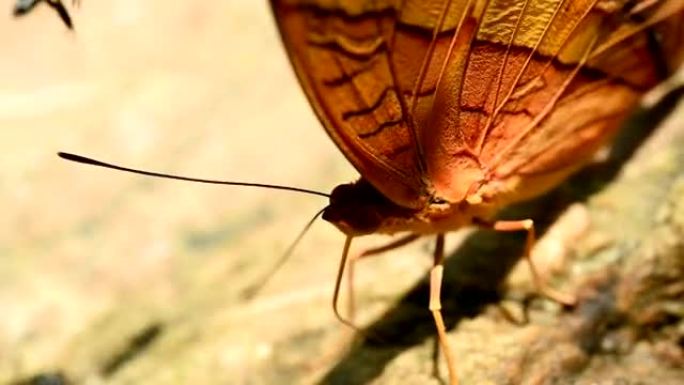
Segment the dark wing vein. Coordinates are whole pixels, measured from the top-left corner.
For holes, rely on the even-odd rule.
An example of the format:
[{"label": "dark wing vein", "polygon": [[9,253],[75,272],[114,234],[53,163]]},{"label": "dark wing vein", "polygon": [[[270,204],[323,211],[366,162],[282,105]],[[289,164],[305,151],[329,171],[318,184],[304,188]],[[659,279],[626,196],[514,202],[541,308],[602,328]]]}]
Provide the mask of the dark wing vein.
[{"label": "dark wing vein", "polygon": [[494,170],[502,160],[505,159],[509,152],[513,150],[523,139],[523,138],[529,134],[531,130],[538,126],[554,108],[558,101],[572,81],[586,63],[589,58],[599,39],[600,34],[596,34],[588,46],[582,57],[573,70],[572,70],[558,90],[540,113],[538,113],[534,120],[531,122],[498,154],[491,167]]},{"label": "dark wing vein", "polygon": [[385,100],[390,94],[390,92],[396,92],[394,87],[388,85],[383,89],[373,102],[369,104],[364,101],[364,106],[358,109],[347,111],[342,113],[342,119],[346,121],[354,117],[362,116],[366,116],[371,114],[375,111],[382,106]]},{"label": "dark wing vein", "polygon": [[[474,7],[473,0],[468,0],[467,4],[464,8],[463,13],[456,28],[455,29],[450,41],[448,50],[442,63],[441,64],[436,83],[435,82],[436,91],[440,89],[440,84],[446,71],[449,62],[453,53],[455,45],[458,39],[458,37],[467,18],[472,14]],[[463,67],[467,69],[468,63],[469,55],[466,55],[466,62]],[[430,115],[434,115],[434,102],[431,110]],[[476,30],[479,28],[479,20]],[[460,97],[460,95],[454,95],[454,97]],[[485,9],[489,2],[488,0]]]},{"label": "dark wing vein", "polygon": [[[401,111],[401,118],[405,123],[410,133],[412,142],[415,147],[417,171],[423,176],[425,168],[423,151],[416,129],[412,111],[407,106],[401,91],[399,80],[396,74],[396,70],[391,56],[394,51],[394,45],[396,40],[397,21],[405,6],[406,0],[403,0],[400,6],[396,11],[394,18],[394,22],[390,38],[388,44],[390,48],[387,53],[388,71],[391,77],[392,82],[398,91],[397,96]],[[373,132],[364,135],[365,138],[375,135],[380,132],[386,127],[393,125],[393,124],[388,125],[383,123],[376,128]],[[385,36],[381,22],[378,19],[378,29],[381,35]]]},{"label": "dark wing vein", "polygon": [[[572,80],[589,58],[598,41],[598,35],[596,35],[580,61],[570,73],[558,91],[549,101],[541,112],[536,116],[534,120],[523,129],[496,157],[490,166],[490,169],[495,169],[499,163],[506,159],[507,154],[515,148],[531,130],[532,130],[552,111],[554,106]],[[561,0],[558,5],[535,46],[528,56],[525,63],[518,73],[506,97],[495,111],[492,120],[493,121],[513,95],[520,80],[528,68],[533,58],[562,8],[566,4],[565,0]],[[538,76],[542,76],[552,65],[562,51],[581,23],[594,8],[599,0],[594,1],[577,20],[577,21],[566,35],[556,51],[548,59]]]},{"label": "dark wing vein", "polygon": [[[485,130],[486,132],[482,142],[484,143],[491,129],[491,125],[495,122],[499,114],[505,106],[510,100],[521,80],[524,74],[527,70],[535,54],[548,33],[551,25],[555,20],[561,9],[565,1],[559,1],[558,4],[544,30],[535,44],[523,65],[516,76],[508,92],[499,105],[495,107],[494,111],[489,122],[489,124]],[[551,58],[549,64],[552,62],[553,58]],[[546,66],[545,68],[541,73],[545,72]]]},{"label": "dark wing vein", "polygon": [[[558,136],[551,140],[544,146],[526,157],[526,162],[520,164],[508,173],[515,173],[520,168],[530,163],[532,163],[540,157],[546,154],[549,148],[551,148],[563,142],[572,141],[576,134],[592,124],[603,121],[607,119],[619,117],[623,115],[623,111],[613,111],[613,112],[596,116],[573,129],[563,134]],[[562,170],[569,165],[561,163],[552,168],[545,169],[543,173],[548,174],[558,170]]]},{"label": "dark wing vein", "polygon": [[451,0],[445,2],[444,7],[441,11],[438,21],[435,25],[429,46],[423,58],[417,79],[415,79],[410,104],[411,120],[413,120],[413,116],[417,103],[418,96],[416,96],[422,88],[425,78],[433,56],[439,34],[442,29],[451,4]]},{"label": "dark wing vein", "polygon": [[376,56],[367,62],[361,65],[357,68],[353,70],[348,73],[343,73],[342,75],[327,79],[323,79],[322,82],[325,85],[332,88],[337,87],[344,86],[358,76],[362,75],[373,69],[377,65],[379,61]]},{"label": "dark wing vein", "polygon": [[[375,123],[375,127],[374,131],[378,131],[387,126],[382,124],[387,122],[378,122],[376,115],[371,113],[379,107],[393,88],[392,87],[388,87],[383,90],[375,102],[372,104],[367,103],[361,91],[352,77],[349,84],[356,99],[360,106],[358,110],[346,112],[342,117],[345,121],[351,117],[364,115],[369,116]],[[390,164],[378,158],[374,153],[369,151],[368,154],[374,158],[379,163],[383,164],[394,172],[399,175],[406,175],[406,172],[397,168]],[[333,55],[333,60],[343,76],[349,76],[349,73],[340,59],[334,52]]]},{"label": "dark wing vein", "polygon": [[[494,94],[494,100],[493,105],[496,109],[503,81],[503,77],[508,64],[512,47],[519,30],[526,11],[531,0],[525,0],[525,3],[522,8],[519,15],[515,26],[507,45],[503,60],[498,72],[496,82],[497,85]],[[489,114],[483,132],[479,135],[478,142],[474,150],[477,153],[481,152],[484,142],[490,131],[493,125],[495,113]]]}]

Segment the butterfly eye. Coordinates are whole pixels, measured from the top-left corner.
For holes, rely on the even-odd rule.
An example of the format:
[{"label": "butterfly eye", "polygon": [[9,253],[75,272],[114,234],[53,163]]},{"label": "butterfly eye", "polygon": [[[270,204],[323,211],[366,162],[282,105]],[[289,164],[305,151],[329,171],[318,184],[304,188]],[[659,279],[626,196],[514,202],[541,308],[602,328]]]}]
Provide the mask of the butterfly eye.
[{"label": "butterfly eye", "polygon": [[375,232],[381,227],[383,216],[372,206],[355,203],[349,205],[331,205],[326,208],[322,216],[323,219],[333,224],[345,234],[354,236],[370,234]]},{"label": "butterfly eye", "polygon": [[352,235],[370,234],[379,228],[382,222],[382,216],[374,199],[374,194],[368,194],[366,183],[360,181],[355,183],[339,185],[332,192],[330,196],[330,204],[325,210],[322,217],[325,220],[333,224],[346,234]]},{"label": "butterfly eye", "polygon": [[357,194],[354,193],[354,184],[341,184],[334,188],[330,195],[330,206],[336,206],[343,205],[347,203],[353,202]]}]

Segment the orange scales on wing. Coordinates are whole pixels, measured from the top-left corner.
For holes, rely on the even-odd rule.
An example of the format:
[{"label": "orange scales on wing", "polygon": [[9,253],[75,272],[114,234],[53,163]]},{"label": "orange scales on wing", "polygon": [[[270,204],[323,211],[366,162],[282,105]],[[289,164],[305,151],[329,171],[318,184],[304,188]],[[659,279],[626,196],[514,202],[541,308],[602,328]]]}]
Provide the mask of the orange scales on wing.
[{"label": "orange scales on wing", "polygon": [[[272,3],[286,46],[303,87],[330,136],[363,177],[353,200],[347,199],[354,184],[335,191],[325,217],[349,234],[412,232],[423,234],[440,233],[471,223],[473,217],[490,217],[504,205],[536,196],[553,187],[588,160],[597,149],[612,137],[620,122],[645,91],[661,80],[657,61],[650,52],[643,25],[657,25],[683,7],[668,0],[647,9],[647,22],[630,21],[628,11],[617,6],[621,2],[529,0],[467,1],[327,1],[281,0]],[[380,194],[362,202],[371,185]],[[382,211],[373,209],[379,198],[385,198]],[[363,217],[374,218],[372,223],[358,223]],[[376,211],[371,214],[359,214],[360,210]]]}]

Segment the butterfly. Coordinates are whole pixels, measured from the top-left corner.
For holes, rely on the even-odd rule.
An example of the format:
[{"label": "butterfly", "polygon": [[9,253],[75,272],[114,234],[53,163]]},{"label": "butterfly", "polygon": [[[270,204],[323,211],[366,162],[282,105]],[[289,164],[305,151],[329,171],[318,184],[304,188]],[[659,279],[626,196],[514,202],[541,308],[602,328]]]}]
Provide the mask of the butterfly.
[{"label": "butterfly", "polygon": [[[73,23],[70,15],[61,0],[45,0],[44,2],[53,9],[55,10],[62,21],[69,29],[73,29]],[[42,0],[17,0],[14,7],[13,14],[16,16],[24,15],[30,12]],[[73,0],[72,3],[78,7],[80,0]]]},{"label": "butterfly", "polygon": [[682,63],[684,55],[684,3],[680,0],[460,0],[270,0],[287,53],[309,101],[328,134],[361,176],[358,181],[336,187],[322,216],[347,235],[334,296],[335,304],[352,239],[362,235],[408,233],[392,244],[363,253],[369,255],[403,245],[424,236],[436,236],[434,265],[431,271],[429,307],[435,321],[440,345],[448,363],[450,383],[457,384],[456,366],[440,310],[440,290],[444,257],[444,234],[472,224],[504,231],[527,231],[525,256],[540,290],[568,304],[573,300],[541,284],[529,256],[534,240],[533,220],[495,221],[495,214],[503,207],[541,195],[582,167],[614,136],[625,116],[632,110],[644,93],[669,75]]}]

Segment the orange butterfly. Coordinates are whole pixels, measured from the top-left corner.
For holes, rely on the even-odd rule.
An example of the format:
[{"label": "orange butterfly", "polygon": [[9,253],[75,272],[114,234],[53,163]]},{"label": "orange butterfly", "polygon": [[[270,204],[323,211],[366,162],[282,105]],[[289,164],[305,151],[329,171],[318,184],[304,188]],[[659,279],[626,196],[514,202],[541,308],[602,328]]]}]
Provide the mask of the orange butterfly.
[{"label": "orange butterfly", "polygon": [[[503,231],[527,231],[526,259],[534,240],[533,220],[492,221],[499,208],[545,193],[583,165],[614,135],[620,123],[646,91],[677,69],[684,57],[684,0],[458,0],[271,0],[282,38],[303,88],[326,131],[362,176],[357,182],[336,187],[322,216],[347,235],[340,275],[353,237],[374,233],[409,233],[386,247],[367,251],[365,256],[405,244],[424,235],[437,235],[431,280],[430,308],[436,324],[440,343],[447,359],[451,384],[457,383],[455,365],[440,312],[440,291],[444,253],[444,233],[475,223]],[[573,300],[542,286],[530,261],[534,279],[544,292],[566,303]],[[335,302],[341,279],[337,278]]]}]

